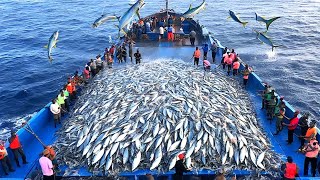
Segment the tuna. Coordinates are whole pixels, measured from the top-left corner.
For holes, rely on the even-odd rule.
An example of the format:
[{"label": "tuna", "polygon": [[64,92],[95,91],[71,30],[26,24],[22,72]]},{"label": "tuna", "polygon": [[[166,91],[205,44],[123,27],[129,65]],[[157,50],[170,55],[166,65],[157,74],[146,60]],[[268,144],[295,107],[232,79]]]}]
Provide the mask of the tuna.
[{"label": "tuna", "polygon": [[209,72],[204,76],[203,72],[180,60],[161,60],[128,67],[116,67],[111,70],[105,70],[95,77],[89,87],[83,89],[82,94],[74,106],[74,111],[58,133],[59,137],[56,144],[58,151],[57,158],[71,167],[76,160],[78,165],[92,167],[97,171],[108,174],[113,174],[127,170],[149,169],[164,172],[174,168],[175,162],[179,153],[185,153],[187,165],[197,169],[208,167],[215,170],[224,165],[228,170],[243,169],[258,171],[267,171],[274,168],[271,162],[281,162],[280,156],[271,150],[269,140],[265,138],[264,132],[260,127],[251,107],[248,95],[236,85],[237,82],[226,78],[217,72]]}]

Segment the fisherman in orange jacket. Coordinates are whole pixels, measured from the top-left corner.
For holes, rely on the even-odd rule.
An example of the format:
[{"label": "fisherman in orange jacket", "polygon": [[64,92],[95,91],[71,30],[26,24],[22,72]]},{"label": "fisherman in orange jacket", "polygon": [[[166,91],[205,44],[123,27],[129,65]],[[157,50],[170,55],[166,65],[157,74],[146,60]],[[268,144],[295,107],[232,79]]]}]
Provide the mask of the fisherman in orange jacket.
[{"label": "fisherman in orange jacket", "polygon": [[16,171],[12,168],[12,166],[10,160],[8,157],[8,154],[5,147],[4,142],[5,141],[0,140],[0,161],[2,165],[3,170],[5,173],[5,175],[8,175],[8,168],[9,166],[9,171],[12,172]]},{"label": "fisherman in orange jacket", "polygon": [[17,154],[20,154],[22,158],[23,162],[23,164],[27,164],[28,162],[26,161],[26,157],[23,150],[18,137],[13,129],[11,131],[11,137],[9,139],[10,146],[9,146],[12,151],[14,155],[14,158],[18,167],[20,167],[19,161],[18,158],[19,155]]}]

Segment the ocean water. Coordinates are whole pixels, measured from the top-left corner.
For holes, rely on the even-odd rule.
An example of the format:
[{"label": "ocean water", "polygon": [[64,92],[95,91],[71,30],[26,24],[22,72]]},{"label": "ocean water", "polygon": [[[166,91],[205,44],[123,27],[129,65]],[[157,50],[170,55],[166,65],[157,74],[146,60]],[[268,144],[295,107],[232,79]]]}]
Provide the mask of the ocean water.
[{"label": "ocean water", "polygon": [[[105,47],[109,47],[109,36],[115,37],[118,33],[114,22],[106,23],[95,29],[90,26],[101,14],[120,15],[136,1],[130,0],[120,0],[116,2],[109,0],[93,0],[89,1],[77,0],[1,0],[0,7],[0,70],[1,74],[0,79],[0,136],[7,133],[10,128],[20,126],[22,121],[27,120],[56,96],[68,77],[77,70],[81,70],[87,61],[103,51]],[[320,47],[320,0],[274,0],[270,1],[256,0],[237,0],[217,1],[207,0],[207,6],[205,10],[194,17],[209,29],[223,45],[236,50],[244,61],[251,65],[264,82],[271,84],[276,90],[281,95],[296,108],[302,111],[309,111],[315,119],[320,116],[320,64],[318,51]],[[266,26],[255,21],[255,12],[266,17],[282,16],[270,26],[268,34],[272,39],[274,43],[281,46],[272,53],[270,47],[258,41],[252,29],[264,30]],[[52,33],[56,30],[60,31],[58,46],[53,53],[53,62],[49,63],[45,46]],[[165,7],[165,0],[145,0],[146,4],[140,15],[144,16],[154,13]],[[188,0],[170,0],[170,7],[177,12],[183,12],[187,10],[190,4],[197,7],[202,1]],[[227,19],[229,9],[239,14],[240,18],[249,23],[246,29],[236,22]]]}]

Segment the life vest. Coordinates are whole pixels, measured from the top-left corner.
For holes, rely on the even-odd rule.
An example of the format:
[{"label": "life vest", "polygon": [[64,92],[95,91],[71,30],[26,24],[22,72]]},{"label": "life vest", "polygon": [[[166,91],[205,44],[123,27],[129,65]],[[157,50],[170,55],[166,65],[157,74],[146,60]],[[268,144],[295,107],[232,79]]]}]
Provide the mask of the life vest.
[{"label": "life vest", "polygon": [[16,135],[12,140],[12,141],[9,146],[11,149],[16,149],[21,147],[21,144],[20,144],[18,136]]},{"label": "life vest", "polygon": [[67,90],[71,95],[73,91],[73,88],[71,84],[72,83],[68,83],[67,88]]},{"label": "life vest", "polygon": [[7,154],[6,148],[4,146],[0,145],[0,160],[2,160]]},{"label": "life vest", "polygon": [[240,63],[238,62],[234,62],[233,65],[233,69],[234,69],[238,70],[240,66]]},{"label": "life vest", "polygon": [[295,117],[290,120],[290,125],[289,123],[290,127],[289,125],[288,128],[290,130],[295,130],[298,125],[299,119],[298,117]]},{"label": "life vest", "polygon": [[200,50],[196,50],[194,53],[194,57],[196,58],[200,58],[201,54]]},{"label": "life vest", "polygon": [[286,165],[285,174],[284,172],[284,177],[291,179],[294,179],[296,174],[297,174],[297,165],[294,163],[288,163],[287,161]]},{"label": "life vest", "polygon": [[[319,145],[318,145],[317,140],[311,140],[309,144],[307,146],[305,150],[306,150],[306,152],[305,156],[311,158],[316,158],[318,155],[319,149]],[[313,145],[313,143],[317,142],[315,143],[317,143],[316,145]]]}]

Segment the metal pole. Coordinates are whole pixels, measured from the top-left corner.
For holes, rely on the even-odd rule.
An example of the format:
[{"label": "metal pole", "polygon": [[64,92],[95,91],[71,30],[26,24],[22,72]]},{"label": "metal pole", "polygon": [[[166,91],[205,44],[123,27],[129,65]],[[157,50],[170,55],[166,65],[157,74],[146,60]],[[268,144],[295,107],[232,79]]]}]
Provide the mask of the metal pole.
[{"label": "metal pole", "polygon": [[169,9],[168,6],[169,2],[168,1],[170,0],[166,0],[166,7],[167,19],[166,17],[167,23],[167,27],[169,25],[168,23],[169,15],[169,11],[168,13]]}]

